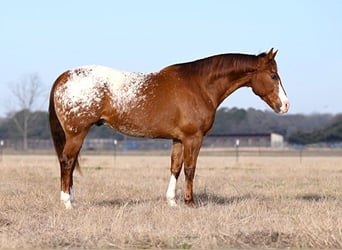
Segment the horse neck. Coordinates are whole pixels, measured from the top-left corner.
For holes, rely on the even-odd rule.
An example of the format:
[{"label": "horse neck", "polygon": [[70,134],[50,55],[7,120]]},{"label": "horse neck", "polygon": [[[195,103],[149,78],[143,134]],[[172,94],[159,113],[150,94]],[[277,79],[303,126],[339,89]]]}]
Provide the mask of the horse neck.
[{"label": "horse neck", "polygon": [[257,57],[253,55],[233,54],[226,54],[211,57],[183,65],[187,70],[187,72],[191,72],[191,80],[192,82],[195,78],[197,83],[199,83],[204,93],[206,93],[212,104],[216,108],[232,93],[239,88],[245,86],[250,86],[252,81],[253,73],[256,71],[258,62]]}]

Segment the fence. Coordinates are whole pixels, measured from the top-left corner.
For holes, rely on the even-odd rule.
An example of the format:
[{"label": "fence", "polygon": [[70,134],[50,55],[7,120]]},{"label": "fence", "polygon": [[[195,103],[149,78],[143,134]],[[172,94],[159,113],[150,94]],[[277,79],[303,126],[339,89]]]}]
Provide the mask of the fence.
[{"label": "fence", "polygon": [[[266,147],[262,146],[250,147],[239,146],[239,147],[233,145],[229,146],[218,143],[212,143],[212,141],[204,141],[201,151],[201,155],[222,156],[231,156],[235,157],[237,154],[242,157],[245,156],[282,156],[286,157],[297,156],[342,156],[342,145],[340,144],[328,145],[324,144],[312,146],[300,147],[292,147],[290,146],[278,148]],[[114,139],[86,139],[83,145],[82,152],[90,154],[94,153],[109,154],[132,154],[139,155],[143,154],[156,155],[169,155],[172,147],[172,140],[156,139],[125,138],[127,139],[118,142]],[[53,153],[53,144],[51,140],[28,140],[29,151],[25,153]],[[22,153],[23,146],[21,140],[0,140],[0,153]]]}]

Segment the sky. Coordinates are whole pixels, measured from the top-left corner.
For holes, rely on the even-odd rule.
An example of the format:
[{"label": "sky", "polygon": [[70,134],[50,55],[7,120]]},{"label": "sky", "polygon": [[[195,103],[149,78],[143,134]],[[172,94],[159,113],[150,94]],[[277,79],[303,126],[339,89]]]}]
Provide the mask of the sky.
[{"label": "sky", "polygon": [[[137,1],[128,0],[116,1],[60,0],[56,1],[36,0],[24,1],[13,0],[0,2],[0,117],[4,117],[11,112],[18,109],[12,91],[14,86],[36,73],[39,77],[44,94],[37,100],[36,109],[47,110],[49,91],[55,79],[65,70],[83,65],[99,64],[126,71],[145,72],[154,72],[172,64],[190,61],[217,54],[234,52],[256,54],[266,51],[273,47],[279,51],[276,58],[279,72],[290,102],[289,114],[342,113],[342,1],[338,0],[294,0],[272,1],[259,0],[223,1],[180,0],[164,1],[153,0]],[[253,108],[263,110],[271,110],[268,106],[248,88],[240,88],[223,102],[223,107]]]}]

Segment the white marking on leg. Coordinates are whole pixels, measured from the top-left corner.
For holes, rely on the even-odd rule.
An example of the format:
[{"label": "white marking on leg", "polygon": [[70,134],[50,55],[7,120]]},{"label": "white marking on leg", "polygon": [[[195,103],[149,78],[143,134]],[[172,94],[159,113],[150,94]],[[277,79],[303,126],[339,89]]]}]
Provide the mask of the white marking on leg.
[{"label": "white marking on leg", "polygon": [[66,193],[65,194],[62,190],[61,192],[61,200],[64,204],[66,209],[72,209],[71,198],[70,194]]},{"label": "white marking on leg", "polygon": [[177,206],[177,204],[175,200],[176,190],[176,186],[177,180],[174,175],[171,175],[169,184],[166,195],[167,201],[170,206]]}]

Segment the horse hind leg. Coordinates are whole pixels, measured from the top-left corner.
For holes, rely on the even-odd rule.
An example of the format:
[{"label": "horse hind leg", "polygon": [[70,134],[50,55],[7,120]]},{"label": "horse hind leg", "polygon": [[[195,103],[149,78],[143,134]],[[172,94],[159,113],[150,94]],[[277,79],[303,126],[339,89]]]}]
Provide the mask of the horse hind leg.
[{"label": "horse hind leg", "polygon": [[84,138],[87,133],[81,133],[76,136],[68,137],[67,138],[60,161],[61,179],[61,200],[64,205],[66,209],[72,209],[75,205],[75,200],[73,184],[73,173],[75,168],[78,163],[77,158],[83,143]]},{"label": "horse hind leg", "polygon": [[171,175],[169,184],[166,195],[167,201],[170,206],[177,206],[176,199],[176,188],[177,180],[179,176],[183,163],[183,146],[181,141],[175,140],[173,142],[171,157]]},{"label": "horse hind leg", "polygon": [[73,186],[73,173],[75,166],[76,157],[70,154],[65,154],[64,152],[61,161],[60,159],[61,177],[61,200],[62,202],[65,206],[65,208],[69,209],[73,208],[75,204],[75,200]]}]

